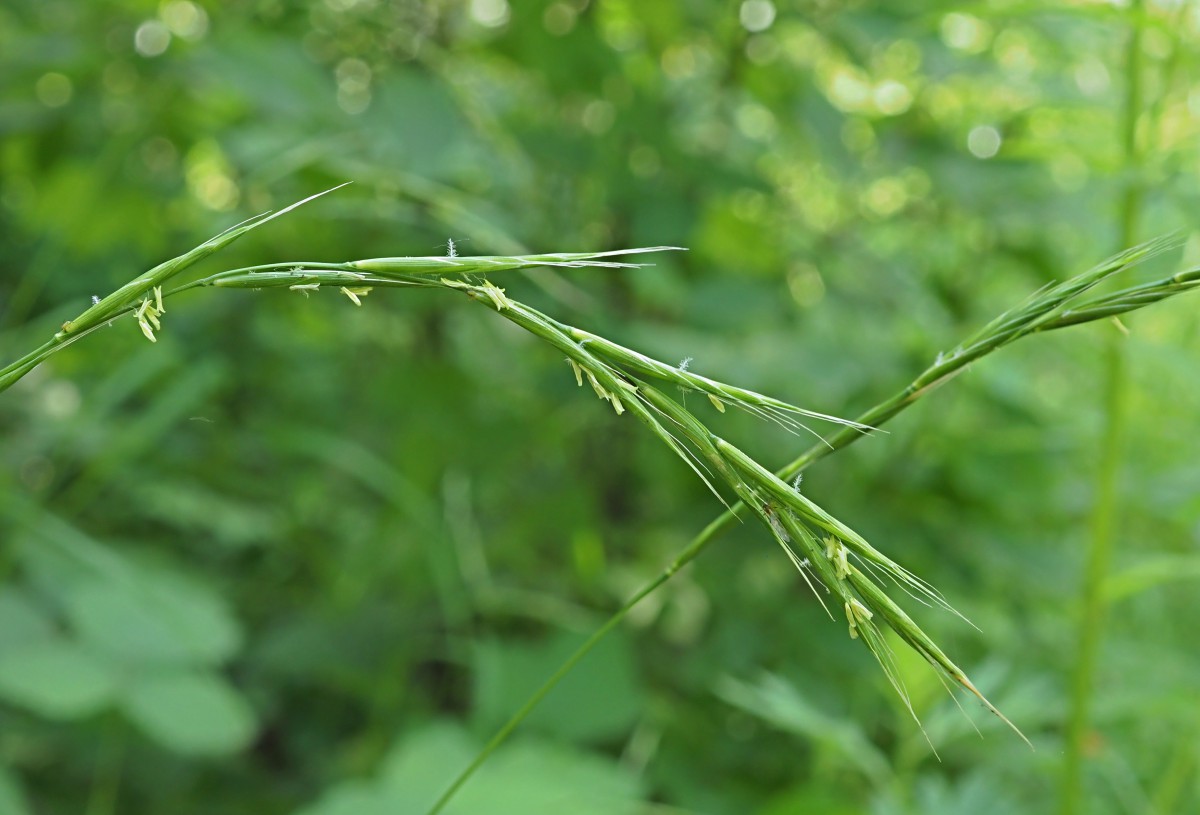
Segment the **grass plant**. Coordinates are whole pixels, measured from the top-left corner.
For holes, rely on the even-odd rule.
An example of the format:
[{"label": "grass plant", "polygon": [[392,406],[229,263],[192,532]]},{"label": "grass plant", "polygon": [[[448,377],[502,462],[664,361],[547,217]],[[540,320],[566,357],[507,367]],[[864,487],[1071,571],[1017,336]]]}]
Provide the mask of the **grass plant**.
[{"label": "grass plant", "polygon": [[[713,379],[655,359],[586,330],[562,322],[509,296],[489,275],[534,267],[623,269],[638,266],[624,258],[677,248],[656,247],[605,252],[478,257],[446,256],[379,258],[338,263],[291,261],[227,270],[168,289],[166,284],[195,263],[249,231],[305,203],[306,199],[277,213],[258,216],[135,278],[66,324],[46,343],[0,370],[0,391],[9,387],[45,359],[98,328],[131,315],[148,340],[160,329],[166,301],[186,291],[205,289],[279,289],[305,295],[333,291],[357,305],[375,288],[428,288],[462,296],[512,322],[565,356],[577,384],[589,388],[619,415],[629,413],[688,466],[726,507],[660,574],[640,589],[537,690],[464,770],[429,811],[436,814],[557,683],[641,601],[702,552],[739,517],[754,516],[835,620],[840,614],[849,636],[864,643],[916,719],[883,633],[886,626],[931,665],[951,687],[961,687],[1016,730],[897,601],[889,586],[924,604],[954,611],[938,592],[801,492],[794,478],[819,459],[848,446],[987,355],[1027,335],[1107,319],[1192,289],[1200,280],[1200,269],[1191,269],[1165,279],[1086,299],[1089,292],[1130,267],[1177,245],[1176,238],[1157,239],[1125,251],[1079,275],[1044,289],[996,318],[958,346],[942,354],[910,384],[853,420],[841,419]],[[682,404],[650,381],[705,394],[722,413],[730,405],[799,433],[809,430],[802,420],[819,420],[836,426],[795,459],[774,471],[715,433]]]}]

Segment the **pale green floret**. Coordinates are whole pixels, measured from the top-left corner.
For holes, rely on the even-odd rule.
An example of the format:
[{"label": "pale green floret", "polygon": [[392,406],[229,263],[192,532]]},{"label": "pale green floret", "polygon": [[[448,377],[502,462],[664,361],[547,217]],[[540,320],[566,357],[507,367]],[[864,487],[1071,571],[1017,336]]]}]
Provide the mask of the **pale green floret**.
[{"label": "pale green floret", "polygon": [[161,330],[161,323],[158,316],[161,312],[149,298],[144,298],[134,311],[135,317],[142,332],[151,342],[157,342],[155,331]]},{"label": "pale green floret", "polygon": [[307,283],[303,284],[297,284],[289,286],[289,290],[299,292],[307,298],[311,292],[317,291],[321,288],[319,283]]},{"label": "pale green floret", "polygon": [[619,397],[614,393],[607,390],[598,382],[596,377],[591,370],[585,372],[589,382],[599,398],[609,401],[612,405],[618,416],[625,412],[625,408]]},{"label": "pale green floret", "polygon": [[576,362],[572,359],[568,358],[566,361],[568,362],[572,369],[578,386],[581,387],[583,383],[582,380],[582,370]]},{"label": "pale green floret", "polygon": [[369,294],[373,289],[368,286],[361,286],[359,287],[342,287],[341,290],[357,307],[362,305],[360,298]]},{"label": "pale green floret", "polygon": [[859,627],[870,622],[874,615],[857,599],[852,598],[844,604],[844,608],[849,625],[849,634],[852,639],[857,639]]},{"label": "pale green floret", "polygon": [[497,310],[501,310],[512,307],[512,302],[505,296],[505,290],[498,287],[489,281],[485,281],[483,285],[480,287],[485,296],[489,298]]},{"label": "pale green floret", "polygon": [[847,547],[835,538],[829,537],[825,539],[826,549],[826,556],[833,563],[836,575],[839,580],[844,579],[849,575],[850,571],[848,560],[848,555],[849,551]]}]

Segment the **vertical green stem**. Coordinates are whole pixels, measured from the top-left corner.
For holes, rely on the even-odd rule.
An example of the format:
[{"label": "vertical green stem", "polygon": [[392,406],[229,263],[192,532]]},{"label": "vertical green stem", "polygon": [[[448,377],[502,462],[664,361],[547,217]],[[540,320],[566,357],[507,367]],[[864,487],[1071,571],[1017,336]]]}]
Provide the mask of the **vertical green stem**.
[{"label": "vertical green stem", "polygon": [[[1077,626],[1078,651],[1071,680],[1069,717],[1066,725],[1064,762],[1061,780],[1060,815],[1076,815],[1085,809],[1083,790],[1084,762],[1091,723],[1093,689],[1106,612],[1103,584],[1108,573],[1113,539],[1119,522],[1118,505],[1118,488],[1127,414],[1126,353],[1122,334],[1114,330],[1107,339],[1105,381],[1105,427],[1100,443],[1100,457],[1083,584],[1081,588]],[[1121,134],[1126,170],[1128,177],[1119,207],[1120,245],[1126,245],[1133,240],[1142,204],[1142,189],[1138,175],[1137,124],[1142,108],[1142,0],[1134,0],[1131,8],[1132,24],[1126,55],[1127,80]]]},{"label": "vertical green stem", "polygon": [[87,805],[85,815],[112,815],[116,812],[126,748],[126,726],[114,716],[108,723],[107,732],[102,743]]}]

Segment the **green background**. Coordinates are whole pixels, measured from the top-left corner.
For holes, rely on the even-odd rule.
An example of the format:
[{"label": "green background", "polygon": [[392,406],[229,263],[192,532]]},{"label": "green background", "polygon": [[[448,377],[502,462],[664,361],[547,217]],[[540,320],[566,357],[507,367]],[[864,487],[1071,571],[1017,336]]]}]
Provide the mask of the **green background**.
[{"label": "green background", "polygon": [[[0,348],[7,363],[132,276],[243,219],[348,180],[354,184],[252,233],[199,271],[256,263],[442,253],[450,237],[464,254],[597,250],[669,243],[690,248],[635,271],[582,270],[511,277],[508,294],[650,355],[817,410],[851,417],[893,392],[998,312],[1122,248],[1121,202],[1134,189],[1134,241],[1181,228],[1185,246],[1138,272],[1157,276],[1200,257],[1194,214],[1200,201],[1200,5],[1179,0],[1130,9],[1100,3],[560,0],[246,2],[9,0],[0,9]],[[721,507],[661,443],[576,385],[560,354],[456,297],[378,290],[358,308],[335,294],[203,290],[171,300],[155,346],[127,318],[65,351],[0,397],[0,813],[420,813],[493,731],[608,613],[665,565]],[[976,365],[873,437],[811,469],[803,490],[930,582],[982,629],[909,602],[912,613],[1038,747],[1034,752],[968,700],[963,715],[928,670],[898,649],[899,666],[940,762],[867,653],[824,613],[763,529],[743,523],[647,601],[573,673],[452,803],[451,813],[1044,813],[1057,812],[1081,589],[1104,428],[1105,348],[1118,329],[1106,322],[1028,339]],[[1175,813],[1200,809],[1200,665],[1196,651],[1200,531],[1196,302],[1186,295],[1126,319],[1128,422],[1083,788],[1086,813]],[[809,441],[695,401],[688,407],[770,467],[785,464]],[[1126,112],[1128,77],[1144,76],[1136,117]]]}]

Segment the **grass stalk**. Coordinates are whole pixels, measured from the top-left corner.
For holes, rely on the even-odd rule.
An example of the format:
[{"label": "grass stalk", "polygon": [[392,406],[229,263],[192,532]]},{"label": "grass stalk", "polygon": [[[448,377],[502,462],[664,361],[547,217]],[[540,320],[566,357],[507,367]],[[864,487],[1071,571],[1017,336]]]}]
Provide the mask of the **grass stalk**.
[{"label": "grass stalk", "polygon": [[[1092,699],[1106,612],[1105,583],[1110,567],[1112,548],[1120,518],[1118,490],[1127,416],[1127,359],[1123,332],[1112,330],[1106,340],[1104,380],[1104,426],[1100,441],[1100,458],[1081,588],[1076,633],[1077,653],[1070,679],[1068,716],[1065,729],[1059,812],[1063,815],[1076,815],[1085,808],[1083,776],[1091,723]],[[1119,205],[1120,245],[1126,245],[1135,238],[1143,197],[1136,130],[1143,106],[1142,0],[1134,0],[1129,10],[1131,24],[1126,53],[1126,90],[1121,127],[1121,139],[1128,178]]]}]

